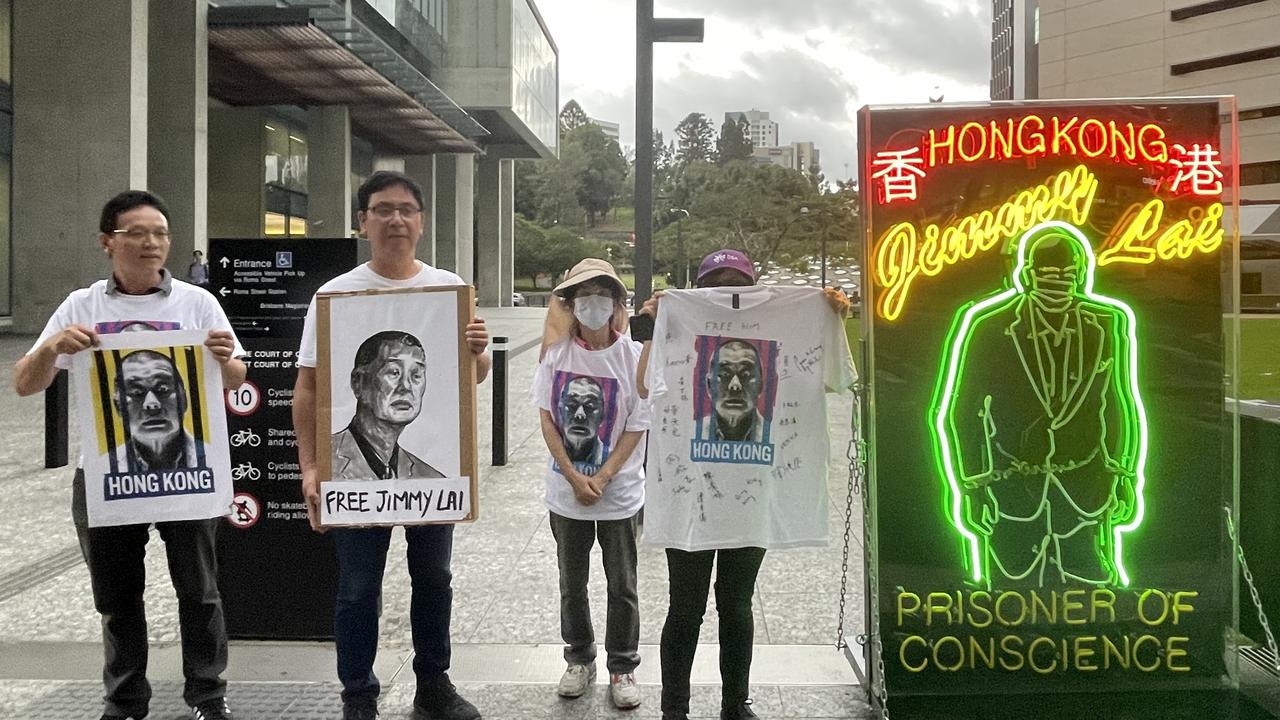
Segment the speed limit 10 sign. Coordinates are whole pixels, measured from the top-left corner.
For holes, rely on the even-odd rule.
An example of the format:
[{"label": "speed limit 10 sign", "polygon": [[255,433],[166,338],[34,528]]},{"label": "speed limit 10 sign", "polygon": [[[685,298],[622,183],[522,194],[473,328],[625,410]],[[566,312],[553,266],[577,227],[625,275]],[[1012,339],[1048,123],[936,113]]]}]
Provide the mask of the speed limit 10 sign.
[{"label": "speed limit 10 sign", "polygon": [[236,415],[245,416],[253,414],[259,407],[261,400],[261,391],[253,382],[246,380],[238,388],[226,390],[226,402],[228,410]]}]

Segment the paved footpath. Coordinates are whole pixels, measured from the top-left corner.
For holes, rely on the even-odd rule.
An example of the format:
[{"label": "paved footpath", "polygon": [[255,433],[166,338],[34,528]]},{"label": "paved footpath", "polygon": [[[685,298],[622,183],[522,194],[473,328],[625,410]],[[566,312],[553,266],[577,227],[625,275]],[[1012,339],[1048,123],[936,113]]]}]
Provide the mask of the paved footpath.
[{"label": "paved footpath", "polygon": [[[490,467],[491,382],[479,386],[481,520],[456,531],[454,553],[453,680],[488,718],[658,717],[658,644],[668,596],[664,553],[644,545],[639,558],[642,662],[637,674],[645,702],[639,710],[621,714],[609,706],[602,658],[595,693],[576,701],[559,701],[553,687],[563,669],[558,618],[558,589],[554,546],[541,498],[546,452],[528,392],[536,366],[543,309],[514,308],[484,311],[493,334],[511,337],[508,465]],[[0,527],[0,717],[18,719],[95,720],[100,713],[101,633],[69,516],[70,469],[43,470],[43,397],[17,398],[7,387],[0,395],[0,491],[10,512]],[[850,402],[846,395],[829,404],[832,437],[828,548],[769,553],[761,570],[755,605],[757,650],[753,671],[754,709],[764,718],[868,718],[855,673],[835,647],[846,499]],[[340,710],[331,643],[234,642],[231,649],[229,699],[240,718],[339,718]],[[155,684],[152,720],[183,717],[176,609],[159,538],[154,535],[148,559],[147,607],[153,647],[150,676]],[[403,563],[389,562],[385,582],[378,674],[384,683],[383,717],[409,716],[413,690],[408,619],[409,582]],[[717,626],[713,602],[703,626],[695,671],[694,717],[718,716]],[[862,574],[856,561],[849,577],[849,635],[862,633]],[[0,365],[9,369],[34,339],[0,334]],[[605,587],[597,560],[591,583],[598,637],[603,638]],[[850,557],[861,558],[861,517],[855,513]],[[397,533],[389,556],[403,558],[403,538]],[[73,459],[77,453],[72,415]]]}]

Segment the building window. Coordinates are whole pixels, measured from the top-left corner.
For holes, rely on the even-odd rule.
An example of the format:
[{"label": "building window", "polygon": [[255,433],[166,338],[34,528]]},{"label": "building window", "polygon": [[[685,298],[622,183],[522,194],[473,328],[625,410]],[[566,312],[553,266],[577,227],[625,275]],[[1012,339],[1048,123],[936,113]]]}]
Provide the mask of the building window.
[{"label": "building window", "polygon": [[1171,74],[1176,76],[1201,71],[1280,57],[1280,45],[1267,47],[1176,64],[1171,66]]},{"label": "building window", "polygon": [[274,120],[264,125],[264,151],[263,160],[265,192],[263,231],[268,236],[304,237],[306,233],[307,203],[307,144],[305,134],[301,129],[283,121]]},{"label": "building window", "polygon": [[1268,0],[1215,0],[1210,2],[1205,2],[1183,8],[1175,9],[1170,12],[1171,21],[1180,21],[1212,13],[1260,3]]},{"label": "building window", "polygon": [[1239,181],[1241,186],[1273,184],[1280,184],[1280,160],[1241,164],[1240,168]]}]

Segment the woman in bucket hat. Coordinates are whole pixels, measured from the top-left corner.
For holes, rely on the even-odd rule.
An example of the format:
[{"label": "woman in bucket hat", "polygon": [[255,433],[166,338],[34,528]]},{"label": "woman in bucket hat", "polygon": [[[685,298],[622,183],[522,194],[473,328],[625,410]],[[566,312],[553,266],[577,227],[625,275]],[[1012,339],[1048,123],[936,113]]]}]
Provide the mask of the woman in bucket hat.
[{"label": "woman in bucket hat", "polygon": [[641,401],[634,384],[641,346],[625,333],[627,290],[610,263],[590,257],[577,264],[554,291],[545,329],[543,352],[531,394],[540,411],[542,433],[550,454],[546,475],[545,500],[557,549],[561,603],[560,621],[567,667],[557,688],[559,696],[575,699],[587,693],[595,677],[596,646],[587,591],[591,548],[599,540],[607,583],[607,612],[605,646],[612,704],[621,709],[636,708],[641,702],[633,671],[639,663],[639,607],[637,589],[637,537],[644,498],[643,452],[635,452],[649,426],[648,404]]}]

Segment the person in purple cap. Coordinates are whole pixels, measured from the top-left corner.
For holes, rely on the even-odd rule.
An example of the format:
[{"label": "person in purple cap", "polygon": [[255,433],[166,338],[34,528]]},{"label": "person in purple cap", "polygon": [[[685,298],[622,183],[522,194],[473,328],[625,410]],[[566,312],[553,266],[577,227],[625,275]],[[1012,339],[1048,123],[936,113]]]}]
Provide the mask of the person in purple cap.
[{"label": "person in purple cap", "polygon": [[[668,612],[661,636],[660,659],[662,680],[661,709],[663,720],[687,720],[691,693],[691,673],[701,626],[708,599],[714,564],[716,604],[719,620],[719,638],[722,687],[721,720],[738,720],[758,717],[751,708],[749,681],[754,635],[753,599],[756,579],[766,552],[761,546],[692,551],[666,547],[670,591]],[[723,248],[707,255],[700,264],[695,283],[697,288],[755,286],[755,267],[744,252]],[[638,317],[648,316],[649,322],[632,322],[632,338],[644,342],[639,362],[637,384],[640,397],[647,398],[650,390],[644,383],[652,344],[652,320],[656,320],[661,291],[644,302]],[[828,288],[825,292],[833,310],[844,317],[851,306],[843,292]],[[732,343],[721,350],[733,350]]]}]

